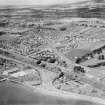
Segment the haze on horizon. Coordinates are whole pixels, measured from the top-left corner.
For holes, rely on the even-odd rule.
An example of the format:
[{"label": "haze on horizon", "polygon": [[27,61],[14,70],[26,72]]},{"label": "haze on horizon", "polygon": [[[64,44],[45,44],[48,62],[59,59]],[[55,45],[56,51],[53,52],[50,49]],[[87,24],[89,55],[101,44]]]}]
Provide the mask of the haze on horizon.
[{"label": "haze on horizon", "polygon": [[0,5],[49,5],[60,4],[73,3],[81,1],[88,1],[86,0],[0,0]]}]

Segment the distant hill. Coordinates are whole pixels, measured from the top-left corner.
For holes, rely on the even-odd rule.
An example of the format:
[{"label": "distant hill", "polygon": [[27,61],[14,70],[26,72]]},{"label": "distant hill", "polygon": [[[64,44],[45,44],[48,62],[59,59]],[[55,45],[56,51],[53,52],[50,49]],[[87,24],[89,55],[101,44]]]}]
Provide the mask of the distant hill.
[{"label": "distant hill", "polygon": [[104,20],[105,16],[105,2],[104,2],[105,0],[88,0],[86,1],[74,3],[70,3],[62,5],[58,5],[42,6],[37,6],[31,5],[19,6],[13,7],[15,6],[8,6],[0,7],[1,8],[0,11],[0,15],[2,11],[4,13],[4,11],[9,14],[5,14],[3,15],[5,16],[18,15],[19,17],[19,13],[17,14],[16,11],[20,11],[29,10],[30,12],[31,13],[22,12],[22,15],[20,12],[20,15],[27,16],[31,16],[35,18],[49,18],[53,19],[64,18],[76,17],[81,18],[103,18]]}]

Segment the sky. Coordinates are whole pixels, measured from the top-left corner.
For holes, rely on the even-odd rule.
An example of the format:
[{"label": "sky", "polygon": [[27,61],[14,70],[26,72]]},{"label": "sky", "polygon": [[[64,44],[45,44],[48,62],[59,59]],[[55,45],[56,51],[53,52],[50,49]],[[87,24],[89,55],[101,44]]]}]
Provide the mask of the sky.
[{"label": "sky", "polygon": [[70,3],[72,3],[82,1],[87,1],[85,0],[0,0],[0,5],[46,5],[50,4],[48,5],[57,4]]}]

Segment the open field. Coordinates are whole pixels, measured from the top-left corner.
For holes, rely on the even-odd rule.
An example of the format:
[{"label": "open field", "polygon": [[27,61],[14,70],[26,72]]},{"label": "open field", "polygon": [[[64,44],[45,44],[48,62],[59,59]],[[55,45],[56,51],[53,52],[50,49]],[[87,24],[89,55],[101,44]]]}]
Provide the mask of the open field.
[{"label": "open field", "polygon": [[0,103],[3,104],[7,104],[5,103],[12,104],[24,104],[22,105],[28,104],[43,105],[41,104],[46,105],[69,105],[67,104],[72,105],[89,105],[87,104],[92,105],[102,105],[100,104],[96,104],[95,102],[91,102],[84,100],[77,99],[79,100],[68,98],[56,96],[51,95],[53,94],[44,94],[38,91],[39,92],[34,92],[32,91],[34,90],[29,87],[19,84],[18,84],[11,82],[7,81],[9,82],[1,82],[0,85],[0,94],[2,94],[2,96],[0,96]]}]

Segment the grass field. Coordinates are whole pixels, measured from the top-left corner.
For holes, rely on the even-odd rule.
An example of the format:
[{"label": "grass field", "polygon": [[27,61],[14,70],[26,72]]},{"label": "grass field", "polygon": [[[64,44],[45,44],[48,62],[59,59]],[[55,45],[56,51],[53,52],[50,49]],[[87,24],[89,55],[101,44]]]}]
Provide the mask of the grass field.
[{"label": "grass field", "polygon": [[28,104],[41,105],[98,105],[100,104],[96,104],[92,102],[87,101],[77,100],[67,98],[57,97],[59,96],[44,95],[43,93],[37,92],[34,93],[32,89],[26,86],[26,87],[20,84],[12,83],[14,82],[4,81],[6,82],[1,82],[0,85],[0,104],[2,105],[11,104],[9,105],[18,104],[22,103],[20,104],[23,105]]}]

